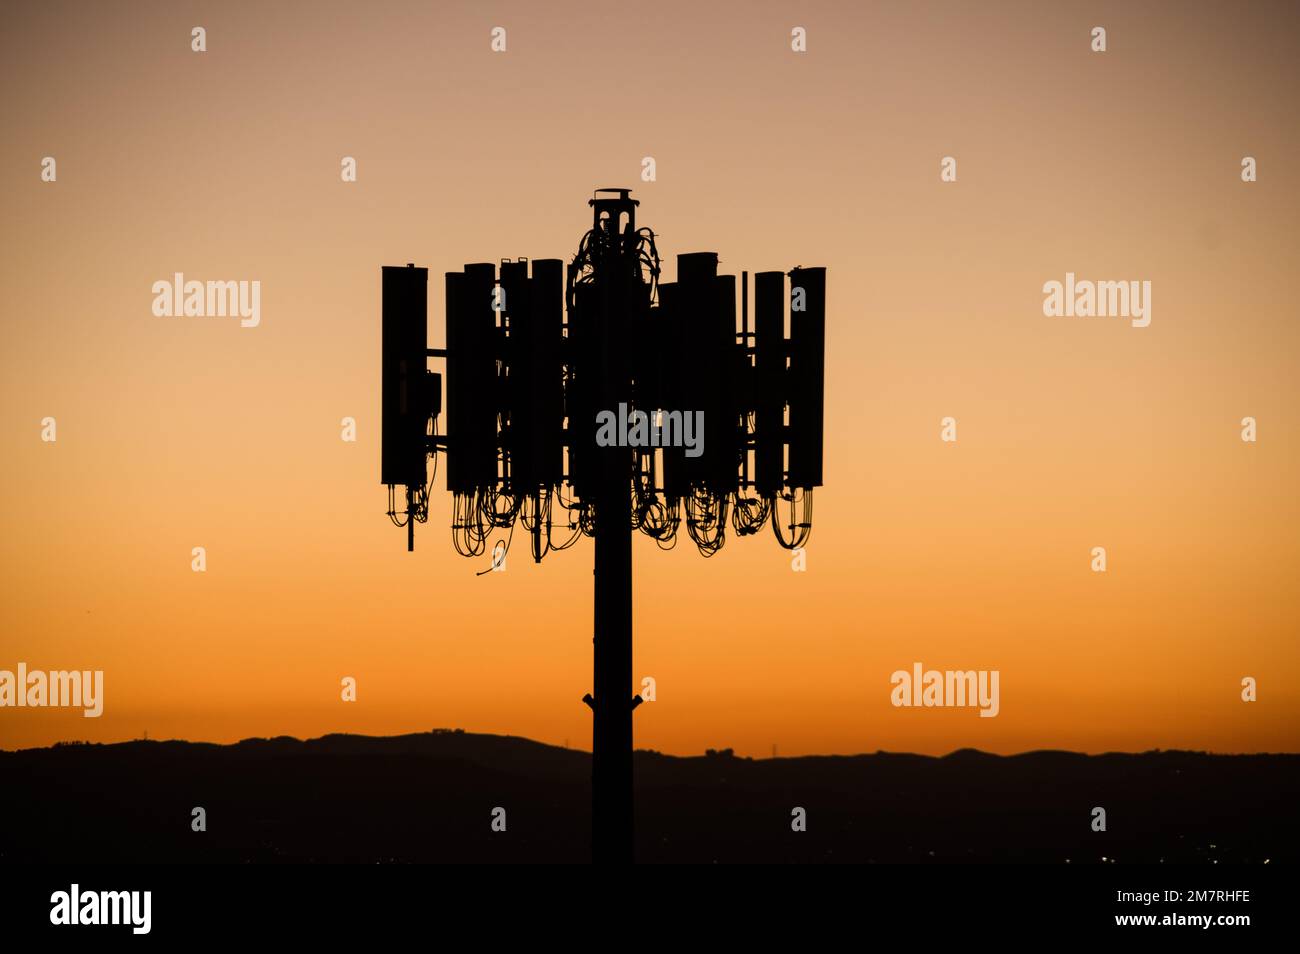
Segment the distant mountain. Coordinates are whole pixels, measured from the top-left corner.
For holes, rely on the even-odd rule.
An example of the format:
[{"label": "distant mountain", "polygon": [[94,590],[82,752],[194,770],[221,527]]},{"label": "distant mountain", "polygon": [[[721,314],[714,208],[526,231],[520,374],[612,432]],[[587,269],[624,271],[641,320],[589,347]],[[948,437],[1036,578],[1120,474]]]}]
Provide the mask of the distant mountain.
[{"label": "distant mountain", "polygon": [[[590,754],[518,738],[440,730],[394,737],[331,735],[316,739],[250,739],[231,745],[166,741],[63,745],[0,754],[0,862],[583,862],[589,859]],[[723,751],[690,758],[637,752],[637,858],[647,862],[1167,862],[1280,862],[1300,860],[1300,755],[1219,755],[1176,751],[1092,756],[1048,750],[1004,757],[967,749],[939,757],[886,753],[751,760]],[[194,807],[206,810],[206,832],[190,830]],[[506,809],[506,832],[491,831],[492,810]],[[1092,831],[1093,808],[1106,809],[1106,832]],[[806,811],[807,831],[791,831],[792,811]]]}]

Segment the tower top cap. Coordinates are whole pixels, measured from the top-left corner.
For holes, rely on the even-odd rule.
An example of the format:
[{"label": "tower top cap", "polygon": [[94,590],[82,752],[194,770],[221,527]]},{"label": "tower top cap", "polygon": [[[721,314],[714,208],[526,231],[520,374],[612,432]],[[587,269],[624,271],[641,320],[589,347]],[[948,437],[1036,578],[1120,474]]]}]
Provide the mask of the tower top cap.
[{"label": "tower top cap", "polygon": [[[599,188],[595,190],[592,200],[589,200],[589,205],[593,206],[598,202],[621,201],[630,202],[634,205],[639,205],[639,200],[630,199],[631,189],[625,188]],[[606,193],[617,194],[617,200],[613,200],[608,196],[602,197],[602,193]]]}]

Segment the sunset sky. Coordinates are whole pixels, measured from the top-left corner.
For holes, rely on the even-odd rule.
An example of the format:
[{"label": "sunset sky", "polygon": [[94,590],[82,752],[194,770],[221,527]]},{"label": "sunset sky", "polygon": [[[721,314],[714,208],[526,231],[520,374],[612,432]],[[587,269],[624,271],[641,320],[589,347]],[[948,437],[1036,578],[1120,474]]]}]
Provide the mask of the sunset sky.
[{"label": "sunset sky", "polygon": [[[403,733],[450,726],[590,748],[592,540],[533,565],[519,533],[503,574],[455,554],[441,475],[412,555],[388,518],[379,474],[380,266],[411,262],[430,268],[430,344],[443,346],[442,272],[503,257],[572,258],[596,187],[629,186],[674,279],[676,253],[717,250],[723,271],[827,267],[825,472],[803,574],[766,531],[705,560],[685,538],[668,554],[639,534],[634,542],[635,676],[656,679],[658,699],[636,711],[636,746],[685,755],[728,746],[745,755],[984,749],[1295,751],[1300,745],[1300,421],[1300,307],[1294,287],[1300,242],[1298,10],[1294,3],[511,3],[6,3],[0,15],[0,202],[3,317],[0,668],[103,669],[106,711],[0,708],[0,748],[151,737],[231,742],[248,736]],[[889,674],[917,662],[928,668],[1000,670],[1000,713],[891,707]],[[1044,317],[1043,283],[1081,278],[1152,282],[1152,324]],[[151,285],[178,272],[197,280],[260,280],[262,322],[153,316]],[[941,157],[957,158],[957,182],[940,182]],[[358,182],[341,182],[342,157],[357,158]],[[1242,157],[1258,159],[1258,182],[1241,181]],[[342,677],[357,679],[358,702],[340,701]],[[1106,27],[1108,52],[1091,52],[1092,27]],[[790,50],[792,27],[807,28],[807,53]],[[507,52],[490,51],[492,27],[507,28]],[[1108,572],[1090,571],[1094,546],[1107,548]],[[207,548],[207,573],[190,571],[194,546]],[[192,27],[206,28],[207,53],[191,52]],[[1258,420],[1258,442],[1240,440],[1244,416]],[[656,158],[657,182],[640,181],[642,157]],[[1258,679],[1258,703],[1240,700],[1246,676]],[[958,441],[939,440],[945,416],[957,418]],[[57,443],[41,441],[42,418],[57,419]],[[44,156],[57,159],[57,182],[40,181]],[[358,420],[356,443],[339,439],[345,416]]]}]

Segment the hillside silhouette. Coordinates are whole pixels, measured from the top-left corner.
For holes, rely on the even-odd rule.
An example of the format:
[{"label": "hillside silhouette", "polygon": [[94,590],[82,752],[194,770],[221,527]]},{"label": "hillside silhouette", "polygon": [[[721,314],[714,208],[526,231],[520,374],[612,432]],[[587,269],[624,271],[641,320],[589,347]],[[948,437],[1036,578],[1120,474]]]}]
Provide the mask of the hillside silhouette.
[{"label": "hillside silhouette", "polygon": [[[1090,756],[1053,750],[1002,757],[966,749],[941,757],[886,753],[751,760],[723,751],[693,758],[636,752],[636,854],[640,862],[967,862],[1124,863],[1285,862],[1300,859],[1300,755],[1223,755],[1178,751]],[[513,737],[439,730],[395,737],[332,735],[304,741],[286,737],[247,740],[231,745],[166,741],[60,745],[0,754],[0,816],[6,820],[0,862],[586,862],[590,856],[590,754]],[[807,811],[807,832],[791,831],[791,810],[797,806]],[[1107,832],[1091,831],[1092,807],[1107,809]],[[206,809],[207,831],[191,831],[191,809]],[[492,809],[506,809],[507,831],[491,831]]]}]

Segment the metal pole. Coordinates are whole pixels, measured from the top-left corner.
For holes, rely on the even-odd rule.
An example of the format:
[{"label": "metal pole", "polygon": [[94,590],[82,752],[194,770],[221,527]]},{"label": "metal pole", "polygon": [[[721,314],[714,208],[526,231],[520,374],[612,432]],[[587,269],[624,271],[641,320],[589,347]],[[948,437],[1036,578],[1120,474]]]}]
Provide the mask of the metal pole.
[{"label": "metal pole", "polygon": [[[593,785],[592,789],[593,861],[598,864],[627,864],[633,862],[632,583],[630,508],[632,451],[624,446],[596,447],[596,473],[594,585]],[[598,409],[614,410],[631,399],[628,354],[628,314],[636,295],[625,272],[626,261],[610,248],[598,263],[595,330],[599,341],[600,369],[588,371],[597,375]]]},{"label": "metal pole", "polygon": [[597,506],[594,578],[594,689],[593,722],[592,858],[597,864],[627,864],[633,862],[632,602],[631,541],[626,490],[616,478],[602,481],[602,496]]}]

